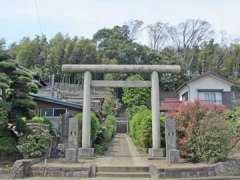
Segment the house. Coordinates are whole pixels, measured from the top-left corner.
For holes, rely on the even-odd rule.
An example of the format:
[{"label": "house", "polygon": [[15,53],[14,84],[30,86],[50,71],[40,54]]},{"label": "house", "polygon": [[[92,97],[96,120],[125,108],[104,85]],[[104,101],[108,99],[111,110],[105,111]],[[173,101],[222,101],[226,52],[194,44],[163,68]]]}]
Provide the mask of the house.
[{"label": "house", "polygon": [[37,104],[36,113],[39,116],[45,117],[49,119],[52,124],[53,128],[53,131],[57,134],[63,133],[62,132],[62,128],[66,126],[67,128],[67,122],[64,121],[65,117],[64,115],[68,114],[72,116],[73,116],[79,112],[82,112],[82,106],[78,104],[69,102],[62,100],[50,97],[44,96],[42,96],[38,94],[31,94],[31,95],[36,103]]},{"label": "house", "polygon": [[209,72],[195,77],[185,83],[177,89],[178,96],[180,101],[187,101],[200,100],[200,101],[208,103],[221,104],[231,109],[233,106],[233,99],[232,86],[235,84],[229,80],[217,74],[212,72]]}]

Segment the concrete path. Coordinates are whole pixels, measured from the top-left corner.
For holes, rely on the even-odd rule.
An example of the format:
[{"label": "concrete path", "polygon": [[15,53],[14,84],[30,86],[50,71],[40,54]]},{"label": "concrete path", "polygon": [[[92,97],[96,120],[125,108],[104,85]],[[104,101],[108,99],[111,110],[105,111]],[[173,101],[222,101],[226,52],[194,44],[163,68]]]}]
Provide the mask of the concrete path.
[{"label": "concrete path", "polygon": [[108,165],[115,166],[147,166],[149,165],[147,161],[144,159],[145,155],[141,154],[137,151],[135,146],[130,138],[125,134],[116,134],[107,152],[106,152],[104,157],[98,157],[96,160],[97,165],[106,166],[110,166]]}]

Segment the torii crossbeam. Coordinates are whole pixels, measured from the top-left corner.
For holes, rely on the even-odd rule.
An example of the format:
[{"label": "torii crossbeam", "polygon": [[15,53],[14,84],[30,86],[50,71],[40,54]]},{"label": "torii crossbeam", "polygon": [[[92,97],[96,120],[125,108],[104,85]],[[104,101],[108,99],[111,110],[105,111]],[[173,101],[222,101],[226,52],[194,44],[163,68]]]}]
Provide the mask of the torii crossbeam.
[{"label": "torii crossbeam", "polygon": [[[90,105],[91,97],[91,86],[100,87],[151,87],[151,98],[152,120],[152,148],[149,149],[149,155],[152,157],[163,157],[163,152],[160,146],[160,109],[159,86],[159,77],[158,73],[180,73],[180,66],[176,65],[121,65],[99,64],[87,64],[81,65],[71,64],[67,64],[62,66],[63,72],[80,72],[84,73],[83,111],[82,132],[82,146],[79,150],[79,157],[89,157],[94,155],[94,150],[91,145],[91,139],[90,141],[91,133],[91,109]],[[139,81],[102,81],[92,80],[91,73],[95,72],[110,73],[151,73],[151,81],[142,81],[142,83]]]}]

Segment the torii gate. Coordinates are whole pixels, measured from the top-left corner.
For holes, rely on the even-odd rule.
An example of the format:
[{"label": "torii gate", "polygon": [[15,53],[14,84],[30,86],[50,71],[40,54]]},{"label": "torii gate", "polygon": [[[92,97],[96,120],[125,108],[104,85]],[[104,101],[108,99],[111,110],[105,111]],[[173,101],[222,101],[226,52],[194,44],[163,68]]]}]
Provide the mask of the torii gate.
[{"label": "torii gate", "polygon": [[[83,108],[82,131],[82,146],[79,150],[79,156],[86,157],[90,157],[94,155],[94,150],[91,145],[91,139],[90,141],[91,133],[91,92],[91,87],[151,87],[151,99],[152,121],[152,148],[149,149],[149,155],[152,157],[163,157],[163,152],[160,146],[160,109],[159,86],[159,78],[158,73],[180,73],[180,66],[176,65],[124,65],[94,64],[96,65],[90,64],[80,65],[72,64],[62,65],[63,72],[80,72],[84,73],[84,78],[83,101]],[[151,73],[151,81],[114,81],[96,80],[92,80],[91,72],[112,73]]]}]

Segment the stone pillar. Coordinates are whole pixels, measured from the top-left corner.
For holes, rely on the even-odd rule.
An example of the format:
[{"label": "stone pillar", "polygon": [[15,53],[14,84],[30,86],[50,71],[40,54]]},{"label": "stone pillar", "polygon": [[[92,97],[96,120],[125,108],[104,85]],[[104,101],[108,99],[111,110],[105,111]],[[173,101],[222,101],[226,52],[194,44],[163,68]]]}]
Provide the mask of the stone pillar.
[{"label": "stone pillar", "polygon": [[168,163],[175,163],[179,162],[180,155],[179,154],[179,150],[176,149],[176,139],[177,141],[176,132],[176,121],[173,119],[167,119],[165,122],[165,133],[166,151],[166,159]]},{"label": "stone pillar", "polygon": [[83,110],[82,129],[82,148],[79,149],[79,158],[83,157],[90,157],[94,155],[94,150],[95,149],[91,148],[91,78],[92,80],[91,73],[88,71],[87,70],[84,74],[84,80],[83,99]]},{"label": "stone pillar", "polygon": [[78,160],[78,154],[77,156],[79,145],[79,122],[77,118],[70,118],[68,119],[69,123],[68,138],[67,148],[65,152],[65,160],[68,162],[77,162]]},{"label": "stone pillar", "polygon": [[164,150],[160,149],[160,106],[159,87],[159,79],[158,72],[154,71],[151,75],[152,88],[151,89],[151,99],[152,117],[152,147],[153,148],[149,149],[149,155],[152,157],[162,157],[163,155],[163,151]]}]

